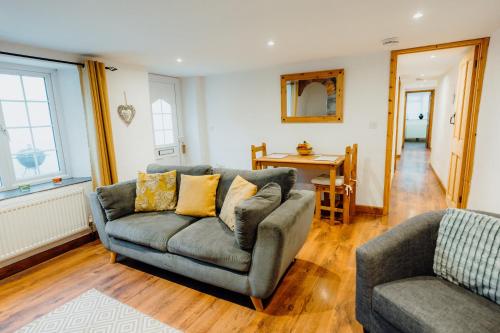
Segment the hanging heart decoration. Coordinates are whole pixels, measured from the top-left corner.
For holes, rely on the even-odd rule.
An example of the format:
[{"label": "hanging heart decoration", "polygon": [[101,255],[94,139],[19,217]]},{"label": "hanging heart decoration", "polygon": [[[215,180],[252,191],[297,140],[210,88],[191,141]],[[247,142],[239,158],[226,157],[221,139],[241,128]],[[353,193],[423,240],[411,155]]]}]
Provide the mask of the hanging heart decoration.
[{"label": "hanging heart decoration", "polygon": [[126,93],[124,91],[124,94],[125,104],[121,105],[118,106],[118,113],[121,119],[125,122],[127,126],[131,123],[134,117],[136,112],[134,106],[127,103]]}]

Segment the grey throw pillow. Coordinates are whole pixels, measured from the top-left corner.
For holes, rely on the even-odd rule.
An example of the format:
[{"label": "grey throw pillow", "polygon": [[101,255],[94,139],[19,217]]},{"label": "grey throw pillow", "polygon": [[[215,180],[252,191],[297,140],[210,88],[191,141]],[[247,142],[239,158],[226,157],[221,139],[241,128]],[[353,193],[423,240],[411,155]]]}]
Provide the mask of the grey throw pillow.
[{"label": "grey throw pillow", "polygon": [[500,304],[500,259],[498,255],[500,247],[500,219],[495,217],[465,210],[455,209],[448,209],[440,222],[433,266],[434,272],[439,276],[455,284],[466,288],[499,304]]},{"label": "grey throw pillow", "polygon": [[289,193],[294,186],[297,178],[297,170],[293,168],[283,167],[273,168],[259,170],[244,170],[221,168],[216,168],[213,170],[214,174],[220,174],[221,176],[217,190],[216,206],[218,211],[220,211],[223,205],[226,196],[233,181],[238,175],[253,184],[257,185],[258,191],[267,184],[273,182],[278,184],[281,188],[282,197],[281,198],[282,202],[288,199]]},{"label": "grey throw pillow", "polygon": [[96,190],[97,196],[105,212],[108,221],[110,221],[126,215],[134,213],[135,208],[136,188],[136,180],[132,180],[128,181],[122,182],[108,186],[98,187]]},{"label": "grey throw pillow", "polygon": [[235,207],[235,213],[236,217],[235,224],[235,235],[238,245],[245,250],[251,250],[254,246],[258,225],[264,219],[281,204],[282,194],[281,187],[276,183],[269,183],[258,191],[256,195],[243,201]]}]

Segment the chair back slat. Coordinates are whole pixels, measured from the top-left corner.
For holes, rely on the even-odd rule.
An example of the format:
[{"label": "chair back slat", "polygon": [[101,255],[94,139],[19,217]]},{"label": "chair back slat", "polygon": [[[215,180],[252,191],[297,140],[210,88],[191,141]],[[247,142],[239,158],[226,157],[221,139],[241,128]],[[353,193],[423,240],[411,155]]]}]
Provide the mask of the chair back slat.
[{"label": "chair back slat", "polygon": [[353,144],[351,151],[351,180],[357,181],[357,162],[358,148],[358,144]]},{"label": "chair back slat", "polygon": [[343,166],[344,180],[344,184],[349,185],[351,180],[351,168],[352,158],[351,147],[349,146],[347,146],[345,150],[345,157]]},{"label": "chair back slat", "polygon": [[261,157],[263,157],[267,155],[267,152],[266,143],[262,143],[261,146],[259,146],[251,145],[251,154],[252,166],[252,170],[256,170],[257,168],[256,161],[255,161],[257,157],[257,153],[261,152]]}]

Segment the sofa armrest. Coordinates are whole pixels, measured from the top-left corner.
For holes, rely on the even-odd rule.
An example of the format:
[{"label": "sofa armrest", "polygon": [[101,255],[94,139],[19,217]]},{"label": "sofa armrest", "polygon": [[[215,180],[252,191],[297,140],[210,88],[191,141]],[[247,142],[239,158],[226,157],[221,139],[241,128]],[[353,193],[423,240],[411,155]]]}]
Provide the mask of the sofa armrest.
[{"label": "sofa armrest", "polygon": [[380,284],[414,276],[425,275],[433,275],[433,261],[440,221],[446,211],[435,211],[416,216],[397,226],[378,237],[357,248],[356,253],[356,318],[366,329],[370,330],[371,318],[371,300],[374,287]]},{"label": "sofa armrest", "polygon": [[313,191],[297,190],[292,190],[288,199],[261,222],[258,227],[257,236],[253,251],[252,264],[250,269],[249,278],[252,296],[260,298],[266,298],[272,294],[280,279],[305,242],[312,222],[315,202]]},{"label": "sofa armrest", "polygon": [[93,218],[94,223],[96,227],[99,237],[103,245],[109,250],[110,244],[109,238],[105,230],[105,225],[107,221],[106,215],[104,210],[95,192],[89,194],[89,201]]}]

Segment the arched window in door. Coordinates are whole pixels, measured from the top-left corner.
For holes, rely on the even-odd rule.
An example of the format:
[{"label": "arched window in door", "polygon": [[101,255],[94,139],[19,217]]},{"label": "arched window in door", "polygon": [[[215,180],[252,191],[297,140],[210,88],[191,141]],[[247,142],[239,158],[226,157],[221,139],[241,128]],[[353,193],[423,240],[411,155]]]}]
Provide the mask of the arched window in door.
[{"label": "arched window in door", "polygon": [[155,146],[162,146],[174,144],[174,139],[173,116],[172,107],[169,103],[162,99],[158,99],[152,103],[152,111],[153,123]]}]

